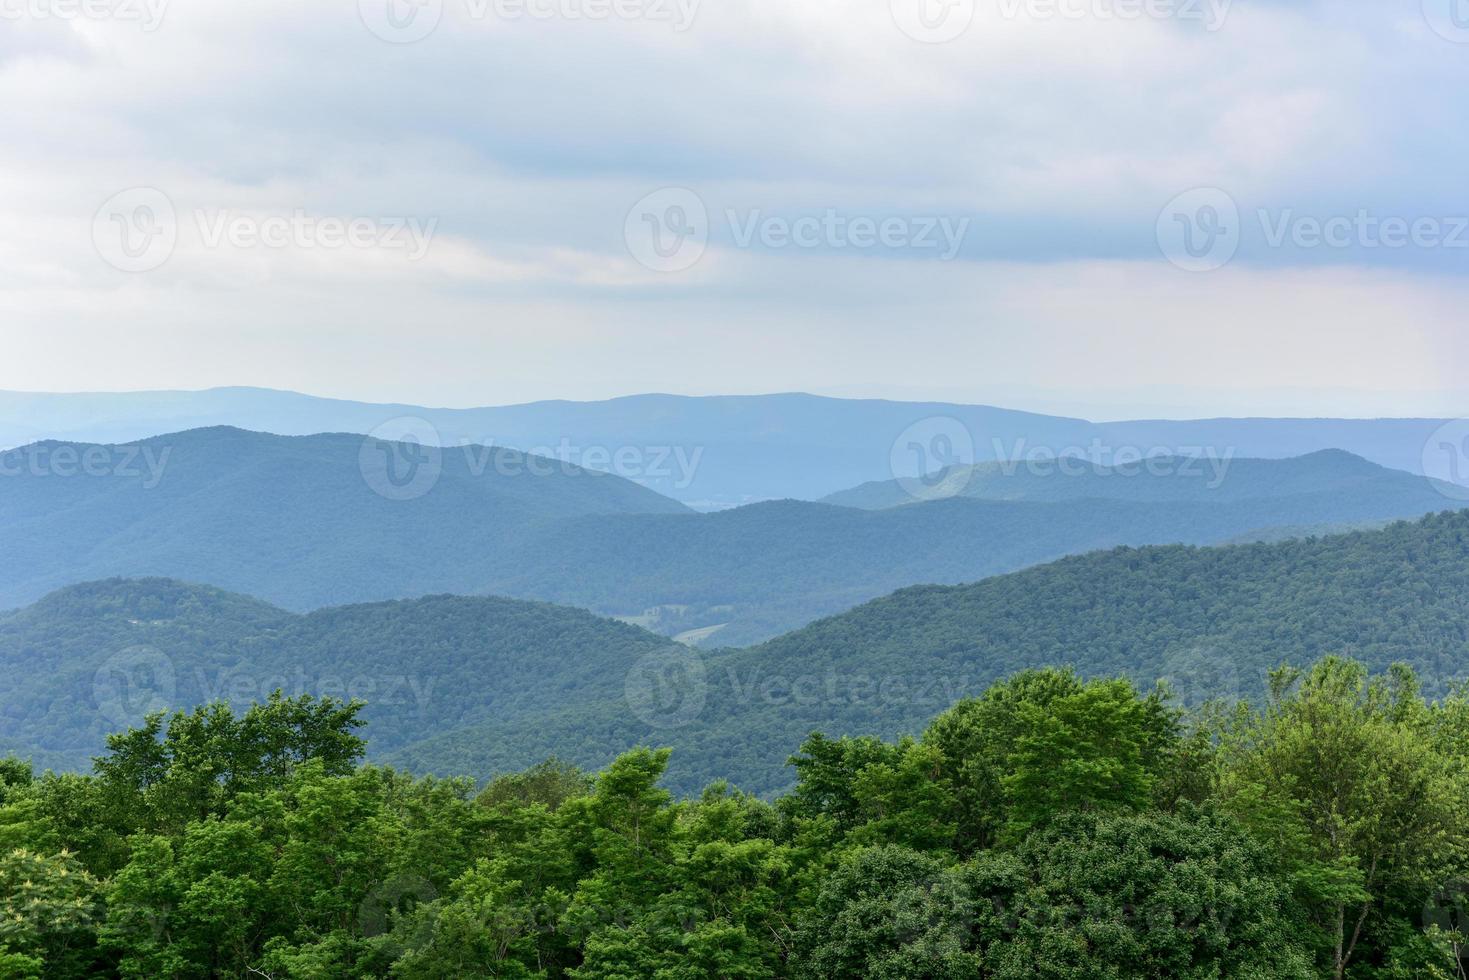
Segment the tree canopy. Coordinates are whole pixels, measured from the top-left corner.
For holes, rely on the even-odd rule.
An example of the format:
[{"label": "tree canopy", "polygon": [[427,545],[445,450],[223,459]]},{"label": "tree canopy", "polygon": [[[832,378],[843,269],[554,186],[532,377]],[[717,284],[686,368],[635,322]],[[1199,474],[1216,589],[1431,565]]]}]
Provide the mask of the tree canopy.
[{"label": "tree canopy", "polygon": [[11,758],[0,766],[0,977],[613,978],[1152,978],[1464,977],[1464,882],[1469,867],[1469,702],[1461,692],[1425,699],[1410,668],[1374,675],[1354,661],[1328,657],[1308,668],[1276,670],[1264,701],[1180,709],[1162,691],[1056,670],[1025,671],[953,705],[914,739],[809,736],[793,757],[794,789],[768,799],[717,782],[684,799],[664,788],[670,751],[639,747],[592,775],[558,759],[489,782],[417,777],[361,761],[360,704],[280,694],[238,712],[218,703],[164,715],[113,736],[91,775],[40,773]]}]

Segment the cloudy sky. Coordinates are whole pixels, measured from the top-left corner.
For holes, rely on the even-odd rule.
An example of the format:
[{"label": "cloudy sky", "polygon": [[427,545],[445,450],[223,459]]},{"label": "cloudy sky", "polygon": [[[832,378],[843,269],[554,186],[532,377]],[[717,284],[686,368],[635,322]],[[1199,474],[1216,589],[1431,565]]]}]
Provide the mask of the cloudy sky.
[{"label": "cloudy sky", "polygon": [[464,405],[651,392],[724,393],[792,390],[978,401],[1101,417],[1216,414],[1469,414],[1469,125],[1469,0],[359,0],[0,0],[0,388],[61,391],[263,385],[359,399]]}]

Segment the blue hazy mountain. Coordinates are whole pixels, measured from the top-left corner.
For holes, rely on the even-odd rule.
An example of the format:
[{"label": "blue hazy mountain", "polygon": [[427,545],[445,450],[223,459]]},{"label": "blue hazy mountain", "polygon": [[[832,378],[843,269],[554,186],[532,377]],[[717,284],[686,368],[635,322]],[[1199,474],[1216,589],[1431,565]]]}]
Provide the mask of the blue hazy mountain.
[{"label": "blue hazy mountain", "polygon": [[790,499],[701,514],[624,479],[504,449],[470,447],[432,448],[432,481],[417,485],[424,471],[397,465],[429,454],[430,448],[347,435],[286,437],[212,427],[112,447],[48,442],[0,455],[0,527],[9,560],[0,565],[0,608],[19,606],[67,584],[112,576],[161,576],[216,585],[292,610],[440,593],[491,594],[571,605],[637,623],[662,634],[715,645],[754,643],[909,585],[966,583],[1070,555],[1117,546],[1269,539],[1410,518],[1457,506],[1429,481],[1338,452],[1277,461],[1236,460],[1201,483],[1179,471],[1020,481],[1017,499],[953,498],[871,510]]},{"label": "blue hazy mountain", "polygon": [[1160,503],[1194,502],[1219,504],[1327,493],[1361,505],[1414,497],[1452,501],[1459,488],[1430,479],[1381,466],[1353,454],[1337,450],[1323,450],[1303,456],[1284,459],[1236,459],[1211,456],[1187,457],[1158,457],[1107,467],[1078,456],[1064,460],[990,462],[942,469],[920,478],[872,482],[827,496],[823,502],[862,509],[881,509],[956,497],[979,500],[1060,502],[1098,499]]},{"label": "blue hazy mountain", "polygon": [[[1162,450],[1185,455],[1207,448],[1236,457],[1282,458],[1336,447],[1389,467],[1415,472],[1421,468],[1424,444],[1441,420],[1232,419],[1098,423],[985,406],[829,398],[801,394],[695,397],[650,394],[592,402],[550,401],[499,407],[443,409],[401,404],[370,404],[255,388],[222,388],[203,391],[76,394],[0,393],[0,446],[15,446],[43,439],[118,443],[191,428],[226,425],[286,435],[343,432],[368,433],[390,420],[413,416],[431,424],[445,444],[488,443],[570,460],[591,469],[608,469],[701,509],[783,497],[812,500],[867,482],[886,480],[934,468],[909,453],[914,443],[941,463],[1012,459],[1042,447],[1056,452],[1101,450],[1104,464],[1117,452]],[[933,444],[957,431],[965,445]]]},{"label": "blue hazy mountain", "polygon": [[532,527],[588,514],[687,512],[684,506],[624,479],[502,449],[436,450],[343,434],[285,437],[216,426],[114,446],[48,442],[0,453],[0,540],[5,541],[5,561],[0,564],[0,608],[16,606],[67,584],[116,575],[162,575],[215,584],[302,610],[330,604],[446,592],[481,592],[487,570]]}]

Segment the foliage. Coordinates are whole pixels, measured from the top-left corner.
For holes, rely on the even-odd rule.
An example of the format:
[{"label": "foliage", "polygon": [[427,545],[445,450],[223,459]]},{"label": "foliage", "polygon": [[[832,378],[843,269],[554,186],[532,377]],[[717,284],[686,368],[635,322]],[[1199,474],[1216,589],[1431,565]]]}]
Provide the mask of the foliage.
[{"label": "foliage", "polygon": [[1469,787],[1464,780],[1464,742],[1441,737],[1444,715],[1457,705],[1430,707],[1419,699],[1416,678],[1402,667],[1374,680],[1360,664],[1328,657],[1306,672],[1284,669],[1273,674],[1270,700],[1263,714],[1240,712],[1224,733],[1221,796],[1261,836],[1272,838],[1292,875],[1303,907],[1327,942],[1331,975],[1341,978],[1353,960],[1370,918],[1391,915],[1393,895],[1431,895],[1447,869],[1463,868],[1467,857],[1462,825],[1469,810]]},{"label": "foliage", "polygon": [[[548,704],[533,717],[482,720],[394,751],[388,760],[412,769],[490,774],[518,768],[552,753],[587,767],[605,765],[613,753],[652,740],[675,748],[669,785],[688,794],[713,778],[727,778],[751,791],[769,795],[792,789],[786,756],[812,732],[892,738],[919,731],[954,702],[981,695],[995,682],[1029,669],[1073,665],[1087,677],[1128,678],[1143,686],[1166,680],[1175,704],[1197,707],[1214,698],[1264,698],[1270,669],[1283,662],[1306,664],[1333,653],[1353,657],[1378,674],[1398,661],[1412,665],[1429,696],[1441,697],[1469,674],[1469,510],[1370,532],[1273,544],[1215,548],[1164,547],[1100,552],[962,586],[907,589],[754,648],[704,653],[704,708],[686,725],[658,728],[629,710],[623,689],[599,698]],[[1181,775],[1170,767],[1165,782]]]},{"label": "foliage", "polygon": [[[682,725],[665,726],[629,709],[629,671],[674,649],[649,632],[570,609],[503,599],[444,596],[291,614],[240,596],[163,580],[98,583],[58,593],[39,605],[0,619],[0,665],[12,680],[0,693],[0,736],[72,754],[69,769],[85,769],[119,716],[134,725],[155,701],[183,707],[226,698],[241,707],[274,691],[366,699],[372,759],[416,771],[490,776],[518,771],[552,755],[589,771],[605,766],[622,751],[652,741],[675,748],[667,784],[686,795],[719,777],[766,796],[793,787],[785,757],[813,731],[892,738],[921,731],[935,715],[1010,675],[1041,667],[1075,664],[1088,677],[1128,677],[1142,685],[1167,680],[1178,704],[1196,706],[1212,697],[1264,697],[1271,667],[1349,654],[1377,673],[1400,661],[1413,666],[1430,697],[1440,697],[1469,672],[1463,640],[1469,631],[1469,511],[1356,535],[1217,549],[1172,547],[1099,553],[957,588],[912,588],[756,648],[682,654],[702,666],[702,707]],[[129,669],[126,653],[140,645],[160,655],[172,682],[159,693]],[[1199,774],[1169,765],[1153,792],[1198,795]],[[130,713],[103,709],[110,691]]]},{"label": "foliage", "polygon": [[23,762],[0,761],[0,830],[30,842],[0,858],[0,977],[541,978],[1006,978],[1378,978],[1462,976],[1469,853],[1469,702],[1459,693],[1428,701],[1405,666],[1375,677],[1357,662],[1327,657],[1307,670],[1277,670],[1266,702],[1183,712],[1119,679],[1085,680],[1066,670],[1025,671],[949,708],[916,739],[809,736],[796,756],[793,792],[768,802],[717,782],[685,799],[666,789],[669,749],[627,751],[594,777],[555,759],[477,790],[473,780],[418,778],[360,761],[359,704],[279,695],[240,712],[212,703],[114,735],[91,776],[36,776]]}]

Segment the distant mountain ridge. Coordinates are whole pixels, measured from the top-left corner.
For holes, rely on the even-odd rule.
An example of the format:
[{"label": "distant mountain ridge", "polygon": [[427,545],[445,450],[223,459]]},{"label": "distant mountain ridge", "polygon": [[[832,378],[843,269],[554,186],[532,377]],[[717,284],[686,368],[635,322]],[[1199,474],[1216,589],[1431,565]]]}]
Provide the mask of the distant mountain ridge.
[{"label": "distant mountain ridge", "polygon": [[300,610],[336,603],[446,592],[480,592],[483,557],[498,555],[529,526],[593,513],[684,513],[685,506],[623,479],[503,449],[442,450],[425,457],[423,447],[344,434],[285,437],[214,426],[116,446],[45,443],[0,454],[0,537],[6,542],[7,560],[0,568],[0,608],[18,605],[67,584],[116,575],[158,575],[214,583]]},{"label": "distant mountain ridge", "polygon": [[[1216,487],[1181,474],[1005,479],[1004,499],[950,498],[873,511],[786,499],[701,515],[630,481],[503,449],[450,447],[428,458],[426,447],[341,434],[286,438],[217,426],[114,448],[47,442],[44,455],[0,454],[0,529],[10,560],[0,565],[0,608],[20,606],[66,584],[99,578],[160,576],[208,583],[295,610],[443,593],[497,595],[577,606],[671,636],[689,634],[705,645],[743,645],[761,641],[906,586],[970,582],[1078,553],[1124,545],[1194,544],[1281,537],[1280,528],[1331,529],[1415,517],[1460,505],[1427,480],[1335,452],[1282,461],[1231,460]],[[90,476],[80,470],[96,451],[103,466]],[[36,474],[22,464],[43,461]]]},{"label": "distant mountain ridge", "polygon": [[609,469],[702,510],[782,497],[815,500],[860,484],[909,475],[907,447],[916,428],[920,442],[932,438],[932,427],[953,428],[976,462],[1019,456],[1028,447],[1072,452],[1099,445],[1109,452],[1162,450],[1184,455],[1204,446],[1239,457],[1284,458],[1337,447],[1391,468],[1420,473],[1426,442],[1444,419],[1219,419],[1101,423],[979,405],[828,398],[797,393],[742,396],[637,395],[596,402],[551,401],[497,407],[446,409],[400,404],[369,404],[258,388],[220,388],[203,391],[66,394],[0,392],[0,448],[49,438],[88,442],[126,442],[190,428],[225,425],[286,435],[338,432],[367,433],[392,420],[417,417],[432,426],[446,445],[489,442],[542,455],[566,455],[592,469]]},{"label": "distant mountain ridge", "polygon": [[1073,555],[1125,545],[1204,544],[1279,538],[1276,528],[1339,529],[1449,510],[1457,503],[1439,494],[1424,478],[1390,472],[1358,460],[1381,475],[1377,479],[1354,482],[1350,493],[1328,478],[1319,491],[1218,501],[1084,498],[1027,500],[946,499],[874,511],[792,501],[765,503],[708,515],[622,515],[579,518],[529,540],[519,552],[507,553],[506,574],[487,583],[486,591],[580,606],[611,616],[652,606],[676,607],[656,630],[669,633],[729,623],[705,639],[705,645],[742,645],[762,640],[911,584],[961,584]]},{"label": "distant mountain ridge", "polygon": [[1411,489],[1433,491],[1449,502],[1458,488],[1433,480],[1389,469],[1342,450],[1329,449],[1279,461],[1207,454],[1194,457],[1161,456],[1109,466],[1077,456],[1067,459],[1013,460],[947,468],[920,479],[877,481],[827,496],[822,502],[865,509],[882,509],[922,501],[959,497],[984,500],[1057,501],[1100,499],[1164,502],[1198,502],[1227,503],[1311,493],[1341,493],[1362,500]]}]

